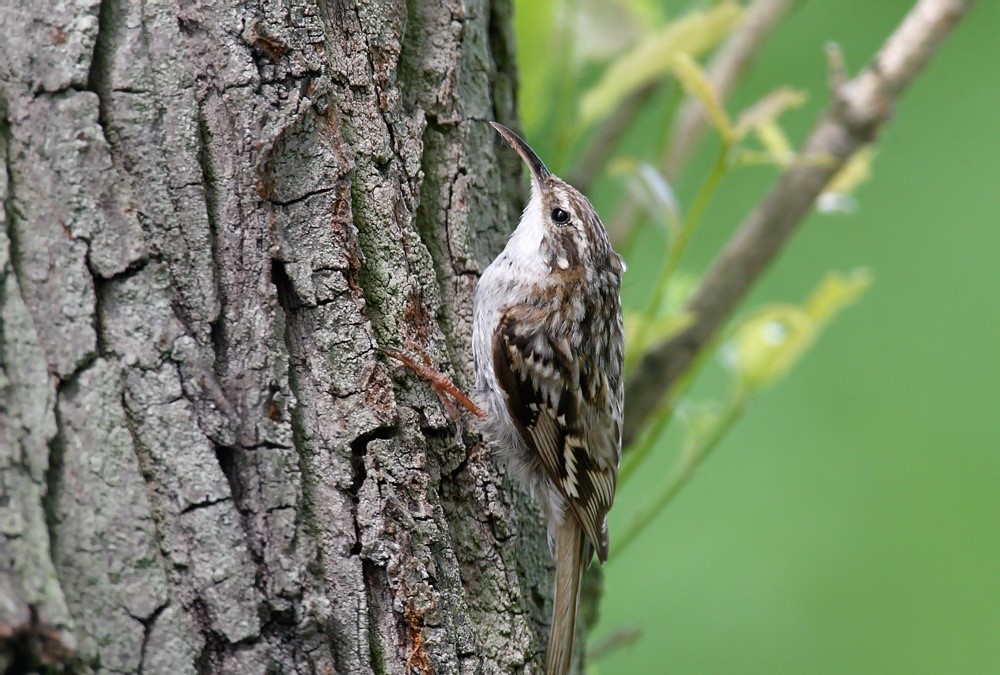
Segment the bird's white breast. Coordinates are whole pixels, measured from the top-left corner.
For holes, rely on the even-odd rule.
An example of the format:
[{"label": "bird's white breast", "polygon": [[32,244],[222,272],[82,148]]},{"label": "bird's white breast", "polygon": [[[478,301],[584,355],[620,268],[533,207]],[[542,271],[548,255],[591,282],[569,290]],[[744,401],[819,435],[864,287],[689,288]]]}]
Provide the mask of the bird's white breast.
[{"label": "bird's white breast", "polygon": [[526,302],[531,294],[531,290],[546,279],[548,271],[540,249],[545,230],[542,209],[542,200],[534,188],[518,225],[501,253],[486,269],[477,284],[474,303],[473,334],[473,350],[477,393],[481,404],[487,412],[486,433],[497,441],[502,440],[495,437],[514,428],[507,417],[506,404],[496,380],[492,360],[492,340],[502,309]]}]

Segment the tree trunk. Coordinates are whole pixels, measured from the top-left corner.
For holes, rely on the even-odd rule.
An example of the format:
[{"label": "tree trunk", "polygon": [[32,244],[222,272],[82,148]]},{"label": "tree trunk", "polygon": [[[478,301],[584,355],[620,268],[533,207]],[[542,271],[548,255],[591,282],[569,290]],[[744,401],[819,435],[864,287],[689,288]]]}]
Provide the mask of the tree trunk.
[{"label": "tree trunk", "polygon": [[550,586],[550,564],[536,509],[498,474],[490,455],[478,452],[431,390],[378,350],[390,346],[423,353],[461,385],[469,384],[471,300],[475,281],[517,220],[519,164],[485,122],[513,118],[515,87],[509,0],[197,2],[82,0],[39,3],[22,0],[0,8],[0,149],[6,166],[0,177],[0,492],[0,669],[31,669],[46,661],[70,663],[70,670],[125,673],[538,673]]}]

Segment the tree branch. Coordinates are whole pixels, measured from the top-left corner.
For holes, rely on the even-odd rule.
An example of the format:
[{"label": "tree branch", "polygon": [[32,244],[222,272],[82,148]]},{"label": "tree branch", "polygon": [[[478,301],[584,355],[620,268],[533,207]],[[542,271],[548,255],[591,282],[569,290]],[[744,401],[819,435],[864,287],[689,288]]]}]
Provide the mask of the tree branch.
[{"label": "tree branch", "polygon": [[642,423],[713,336],[802,220],[811,210],[819,193],[860,147],[872,141],[882,124],[889,118],[895,100],[920,72],[955,25],[973,5],[975,0],[919,0],[871,63],[854,79],[834,89],[831,105],[806,142],[799,159],[750,214],[718,256],[687,305],[696,319],[688,329],[645,355],[627,386],[624,443],[634,440]]}]

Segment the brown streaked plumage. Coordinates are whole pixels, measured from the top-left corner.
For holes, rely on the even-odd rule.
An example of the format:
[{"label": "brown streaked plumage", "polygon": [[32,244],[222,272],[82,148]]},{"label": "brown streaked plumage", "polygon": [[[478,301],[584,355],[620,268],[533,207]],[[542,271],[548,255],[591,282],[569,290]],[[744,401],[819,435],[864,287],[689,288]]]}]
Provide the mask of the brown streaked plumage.
[{"label": "brown streaked plumage", "polygon": [[505,126],[493,125],[527,163],[532,179],[532,193],[519,224],[501,255],[484,271],[476,291],[473,341],[478,395],[486,414],[482,429],[503,450],[509,467],[542,501],[556,558],[555,598],[547,661],[548,675],[562,675],[570,669],[580,578],[584,565],[595,550],[602,563],[608,555],[607,513],[613,504],[620,452],[623,393],[622,373],[624,342],[619,293],[624,264],[613,250],[597,213],[582,194],[549,172],[531,148]]}]

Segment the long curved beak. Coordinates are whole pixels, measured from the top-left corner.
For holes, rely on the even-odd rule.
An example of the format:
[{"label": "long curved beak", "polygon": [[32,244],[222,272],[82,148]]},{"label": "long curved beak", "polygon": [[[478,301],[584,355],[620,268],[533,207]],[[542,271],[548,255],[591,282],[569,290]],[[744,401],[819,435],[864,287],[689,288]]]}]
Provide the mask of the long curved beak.
[{"label": "long curved beak", "polygon": [[504,125],[494,122],[489,122],[521,157],[523,161],[527,164],[532,176],[533,182],[537,183],[540,189],[545,178],[549,177],[551,173],[546,167],[542,161],[524,140]]}]

